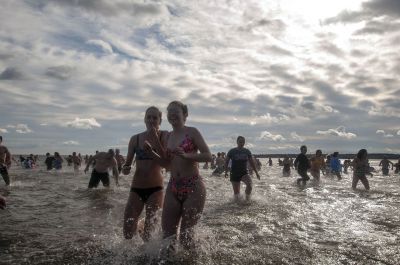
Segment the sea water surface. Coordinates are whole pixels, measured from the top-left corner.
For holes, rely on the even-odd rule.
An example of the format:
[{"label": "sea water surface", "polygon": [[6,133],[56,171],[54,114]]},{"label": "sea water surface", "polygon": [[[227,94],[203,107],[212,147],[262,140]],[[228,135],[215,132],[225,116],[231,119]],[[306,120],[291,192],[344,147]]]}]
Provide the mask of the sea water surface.
[{"label": "sea water surface", "polygon": [[[100,188],[92,190],[86,189],[91,174],[84,175],[83,170],[75,176],[71,167],[65,167],[62,172],[46,171],[44,166],[31,170],[22,169],[14,164],[10,171],[12,185],[7,189],[0,180],[0,194],[6,197],[8,205],[6,210],[0,210],[0,264],[241,264],[400,264],[400,175],[382,176],[380,171],[370,178],[371,192],[364,192],[360,182],[357,191],[351,190],[351,172],[343,175],[341,182],[335,178],[322,176],[320,184],[311,181],[303,189],[294,184],[297,176],[292,170],[292,177],[282,177],[281,169],[274,160],[274,166],[268,167],[262,158],[261,181],[253,178],[254,188],[251,202],[232,202],[232,186],[227,178],[211,176],[211,170],[201,169],[207,188],[207,197],[204,213],[196,229],[197,254],[189,254],[178,248],[176,255],[168,260],[159,259],[159,250],[162,243],[160,225],[154,233],[152,240],[145,244],[138,236],[131,240],[124,240],[122,233],[123,212],[129,193],[132,175],[120,177],[120,187]],[[371,161],[377,169],[378,161]]]}]

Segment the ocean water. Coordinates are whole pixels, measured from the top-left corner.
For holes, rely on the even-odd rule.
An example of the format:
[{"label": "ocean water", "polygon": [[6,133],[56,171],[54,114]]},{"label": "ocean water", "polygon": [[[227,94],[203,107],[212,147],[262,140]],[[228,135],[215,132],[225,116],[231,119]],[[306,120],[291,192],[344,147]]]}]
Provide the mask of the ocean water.
[{"label": "ocean water", "polygon": [[[145,244],[139,237],[129,240],[124,239],[122,233],[123,210],[128,197],[132,175],[120,177],[120,187],[86,190],[90,175],[82,172],[75,176],[71,167],[65,167],[62,172],[47,172],[43,166],[29,171],[15,166],[10,170],[12,185],[7,189],[0,180],[0,194],[6,197],[8,205],[7,210],[0,210],[0,264],[241,264],[400,264],[400,175],[382,176],[380,171],[370,178],[371,192],[365,192],[360,182],[357,191],[351,190],[351,172],[343,175],[343,180],[322,176],[319,184],[311,181],[302,189],[295,184],[296,174],[292,170],[292,176],[285,178],[275,160],[273,168],[265,165],[267,161],[262,159],[261,180],[253,179],[254,186],[252,200],[236,202],[232,201],[232,189],[228,178],[211,176],[211,170],[200,169],[207,187],[207,196],[205,210],[196,230],[196,254],[188,253],[178,248],[176,255],[167,260],[158,259],[158,253],[162,243],[160,225],[156,230],[151,241]],[[371,161],[373,166],[377,166],[378,161]]]}]

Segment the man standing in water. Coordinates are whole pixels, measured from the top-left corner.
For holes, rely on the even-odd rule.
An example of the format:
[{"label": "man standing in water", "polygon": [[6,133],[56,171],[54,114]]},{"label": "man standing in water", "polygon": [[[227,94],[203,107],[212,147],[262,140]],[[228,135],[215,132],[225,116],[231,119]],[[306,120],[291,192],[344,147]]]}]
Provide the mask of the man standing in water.
[{"label": "man standing in water", "polygon": [[306,155],[305,155],[307,152],[307,148],[304,144],[300,149],[301,152],[297,157],[294,162],[294,165],[298,173],[301,177],[302,178],[297,179],[297,184],[300,184],[301,181],[305,186],[306,183],[310,178],[307,173],[307,171],[310,167],[310,163]]},{"label": "man standing in water", "polygon": [[246,184],[246,188],[245,192],[246,196],[246,200],[250,199],[252,188],[252,181],[248,171],[247,165],[248,161],[256,174],[257,178],[260,179],[260,176],[257,169],[251,154],[250,150],[244,148],[245,142],[245,138],[242,136],[238,136],[237,141],[237,147],[230,150],[227,155],[225,162],[225,177],[227,177],[228,171],[228,166],[230,159],[232,163],[230,175],[230,181],[231,181],[234,193],[234,199],[237,200],[239,199],[240,191],[240,182],[242,181]]},{"label": "man standing in water", "polygon": [[115,156],[117,163],[118,169],[118,173],[120,174],[122,170],[122,166],[125,162],[125,161],[124,157],[120,154],[120,149],[115,149]]},{"label": "man standing in water", "polygon": [[114,178],[117,186],[118,186],[118,175],[119,175],[117,166],[117,162],[115,158],[113,149],[109,149],[108,152],[99,152],[95,155],[89,159],[88,163],[84,171],[85,175],[88,170],[91,163],[95,160],[96,162],[95,166],[94,166],[88,186],[88,188],[92,188],[97,187],[100,181],[102,182],[104,187],[109,187],[110,183],[108,169],[112,168]]},{"label": "man standing in water", "polygon": [[380,162],[379,166],[383,167],[382,168],[382,172],[383,176],[388,176],[389,174],[389,169],[391,163],[392,166],[392,171],[393,169],[394,164],[389,160],[388,160],[387,156],[384,156],[382,160]]},{"label": "man standing in water", "polygon": [[72,160],[74,168],[74,173],[75,175],[79,173],[79,169],[81,165],[81,158],[75,154],[77,153],[75,152],[73,152],[72,156]]},{"label": "man standing in water", "polygon": [[8,187],[10,185],[10,181],[8,173],[8,169],[11,165],[11,155],[7,147],[1,144],[3,139],[1,135],[0,137],[0,173]]},{"label": "man standing in water", "polygon": [[53,165],[54,157],[49,154],[51,153],[47,152],[46,154],[46,158],[44,164],[45,162],[48,171],[53,169]]}]

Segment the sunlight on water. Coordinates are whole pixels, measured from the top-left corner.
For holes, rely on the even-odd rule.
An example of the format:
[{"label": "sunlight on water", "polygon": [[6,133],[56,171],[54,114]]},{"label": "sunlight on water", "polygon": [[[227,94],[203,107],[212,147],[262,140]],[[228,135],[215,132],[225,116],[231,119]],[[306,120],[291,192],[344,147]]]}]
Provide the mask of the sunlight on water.
[{"label": "sunlight on water", "polygon": [[[11,264],[400,264],[400,210],[399,175],[383,177],[379,171],[370,179],[371,191],[366,193],[360,185],[358,191],[351,190],[351,174],[344,174],[342,181],[322,176],[320,184],[311,180],[306,187],[301,188],[296,185],[296,174],[292,172],[292,177],[283,177],[279,166],[267,167],[266,162],[262,160],[261,180],[253,179],[254,188],[251,202],[246,202],[243,197],[239,202],[234,202],[229,178],[211,176],[211,170],[201,170],[207,186],[207,200],[202,218],[196,229],[196,253],[187,253],[177,245],[176,255],[167,260],[160,258],[160,249],[164,243],[161,237],[161,228],[159,224],[151,241],[145,244],[138,236],[131,240],[124,240],[122,233],[122,218],[132,176],[121,176],[120,186],[109,189],[86,190],[89,176],[81,173],[75,177],[72,168],[67,167],[61,172],[48,172],[41,169],[25,170],[16,167],[11,169],[12,183],[11,187],[0,186],[0,193],[7,197],[8,209],[0,212],[1,221],[0,238],[0,264]],[[372,161],[376,167],[378,161]]]}]

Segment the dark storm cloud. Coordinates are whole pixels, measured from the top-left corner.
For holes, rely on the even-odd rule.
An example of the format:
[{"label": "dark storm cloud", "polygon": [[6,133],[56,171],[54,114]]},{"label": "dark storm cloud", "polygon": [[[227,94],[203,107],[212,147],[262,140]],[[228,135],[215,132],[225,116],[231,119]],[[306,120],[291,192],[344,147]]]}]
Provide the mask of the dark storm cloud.
[{"label": "dark storm cloud", "polygon": [[369,108],[374,107],[376,106],[374,102],[369,100],[362,100],[358,102],[357,105],[362,108],[367,109],[371,109]]},{"label": "dark storm cloud", "polygon": [[325,41],[320,41],[318,45],[319,50],[320,50],[327,53],[331,54],[340,58],[344,57],[344,52],[339,47],[332,43],[328,40],[323,40]]},{"label": "dark storm cloud", "polygon": [[293,56],[293,53],[288,50],[285,49],[281,47],[274,45],[269,45],[260,50],[260,53],[264,54],[264,53],[269,55],[286,56]]},{"label": "dark storm cloud", "polygon": [[388,107],[398,109],[400,109],[400,100],[397,98],[388,98],[384,99],[380,100],[380,101],[384,107]]},{"label": "dark storm cloud", "polygon": [[372,13],[376,16],[386,15],[396,17],[396,18],[400,17],[400,1],[396,0],[371,0],[373,1],[364,2],[362,5],[364,10]]},{"label": "dark storm cloud", "polygon": [[0,75],[0,80],[17,80],[24,79],[24,75],[18,68],[14,67],[7,67]]},{"label": "dark storm cloud", "polygon": [[358,49],[353,49],[351,52],[351,56],[362,58],[362,57],[366,57],[368,54],[368,53]]},{"label": "dark storm cloud", "polygon": [[61,80],[65,80],[70,78],[73,70],[71,67],[67,66],[57,66],[53,67],[49,67],[46,71],[45,75],[47,75],[47,76]]},{"label": "dark storm cloud", "polygon": [[400,23],[394,22],[384,21],[386,22],[376,21],[368,21],[365,26],[361,29],[355,32],[354,35],[355,35],[375,34],[380,35],[386,33],[398,31],[400,27]]},{"label": "dark storm cloud", "polygon": [[344,105],[348,105],[352,103],[352,99],[347,95],[345,95],[341,92],[339,90],[335,89],[329,84],[323,81],[316,81],[312,83],[313,88],[317,90],[317,94],[323,95],[324,96],[326,101],[332,103]]},{"label": "dark storm cloud", "polygon": [[0,53],[0,60],[4,60],[4,61],[9,59],[13,57],[13,55],[4,53]]},{"label": "dark storm cloud", "polygon": [[362,87],[358,89],[358,90],[368,96],[371,96],[379,94],[381,92],[378,88],[374,87]]},{"label": "dark storm cloud", "polygon": [[278,77],[286,81],[286,82],[297,83],[302,83],[302,80],[301,80],[297,77],[289,72],[290,67],[276,64],[277,65],[271,65],[268,70],[270,71],[270,75],[276,77]]},{"label": "dark storm cloud", "polygon": [[141,3],[123,2],[113,3],[112,1],[100,0],[51,0],[50,3],[67,6],[81,8],[91,12],[99,13],[105,16],[117,16],[122,13],[129,13],[136,16],[147,15],[152,16],[162,14],[165,7],[156,3]]},{"label": "dark storm cloud", "polygon": [[395,18],[395,19],[400,17],[400,0],[373,0],[362,3],[362,7],[361,11],[351,11],[345,10],[340,13],[335,17],[327,19],[324,22],[328,24],[341,22],[344,23],[354,23],[365,20],[369,20],[376,17],[382,17],[380,16]]},{"label": "dark storm cloud", "polygon": [[286,30],[287,26],[285,22],[279,19],[268,19],[264,18],[258,20],[252,21],[246,25],[242,26],[241,25],[238,29],[239,31],[248,32],[250,31],[261,30],[270,34],[274,36],[279,36]]},{"label": "dark storm cloud", "polygon": [[315,110],[316,108],[313,102],[303,102],[302,104],[301,102],[301,107],[302,107],[309,110]]}]

